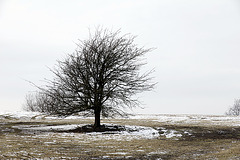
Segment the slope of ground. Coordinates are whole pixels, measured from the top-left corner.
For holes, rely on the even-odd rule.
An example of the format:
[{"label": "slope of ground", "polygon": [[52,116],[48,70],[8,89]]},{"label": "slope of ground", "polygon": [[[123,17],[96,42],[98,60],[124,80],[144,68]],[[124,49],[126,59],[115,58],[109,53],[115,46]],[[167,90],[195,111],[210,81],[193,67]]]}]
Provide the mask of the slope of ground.
[{"label": "slope of ground", "polygon": [[93,118],[88,118],[80,116],[73,116],[64,118],[52,117],[36,113],[20,112],[15,113],[4,113],[0,114],[0,159],[155,159],[175,159],[240,159],[240,117],[193,115],[138,115],[127,118],[106,119],[102,119],[103,124],[108,125],[114,125],[127,126],[124,131],[81,133],[68,132],[71,130],[84,125],[93,123]]}]

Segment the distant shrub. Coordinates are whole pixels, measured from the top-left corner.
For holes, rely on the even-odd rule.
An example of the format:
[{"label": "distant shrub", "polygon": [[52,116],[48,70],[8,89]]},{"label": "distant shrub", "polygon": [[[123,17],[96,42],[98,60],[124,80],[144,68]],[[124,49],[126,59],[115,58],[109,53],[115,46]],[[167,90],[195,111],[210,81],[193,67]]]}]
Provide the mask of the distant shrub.
[{"label": "distant shrub", "polygon": [[30,93],[27,95],[26,96],[26,101],[24,105],[23,106],[24,110],[36,112],[40,112],[49,114],[53,113],[53,109],[52,104],[53,101],[51,97],[43,93],[39,92],[33,92],[35,93]]},{"label": "distant shrub", "polygon": [[227,115],[236,116],[240,116],[240,99],[236,99],[234,102],[233,106],[231,106],[225,114]]}]

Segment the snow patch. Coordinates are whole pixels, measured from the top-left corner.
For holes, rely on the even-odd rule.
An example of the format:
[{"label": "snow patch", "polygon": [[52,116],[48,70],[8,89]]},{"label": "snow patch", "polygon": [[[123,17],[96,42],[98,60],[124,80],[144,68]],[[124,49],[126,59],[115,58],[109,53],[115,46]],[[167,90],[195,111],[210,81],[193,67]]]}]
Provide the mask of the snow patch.
[{"label": "snow patch", "polygon": [[150,152],[149,154],[151,155],[156,154],[166,154],[168,152],[164,151],[158,151],[154,152]]},{"label": "snow patch", "polygon": [[0,112],[0,119],[28,119],[34,117],[38,115],[40,115],[40,113],[36,112],[31,112],[21,111],[11,112],[8,111],[4,112]]},{"label": "snow patch", "polygon": [[[127,141],[127,139],[129,140],[137,138],[137,139],[141,138],[150,139],[157,138],[159,135],[158,131],[150,127],[136,126],[129,126],[129,125],[124,127],[127,129],[124,131],[99,132],[81,133],[63,133],[65,134],[86,135],[90,137],[101,137],[107,139],[113,139],[118,138],[121,140],[122,138],[120,137],[124,137]],[[67,131],[72,129],[76,129],[77,127],[84,126],[84,124],[80,124],[82,125],[56,125],[52,126],[40,125],[42,126],[36,125],[21,125],[13,126],[13,128],[17,128],[22,130],[35,131],[42,131],[46,132],[57,131]]]},{"label": "snow patch", "polygon": [[114,154],[121,155],[127,155],[129,153],[123,152],[116,152],[112,153],[107,153],[109,154],[113,154],[116,155]]},{"label": "snow patch", "polygon": [[145,120],[143,119],[151,120],[155,122],[165,123],[172,124],[196,124],[211,125],[215,125],[234,126],[240,126],[240,116],[227,116],[221,115],[223,116],[213,115],[189,115],[179,114],[174,115],[160,114],[139,114],[137,115],[129,117],[132,119],[138,119]]},{"label": "snow patch", "polygon": [[[175,130],[170,129],[170,130],[169,130],[161,127],[157,129],[160,130],[161,133],[160,134],[161,136],[165,136],[166,138],[181,137],[182,137],[182,134],[181,134]],[[188,134],[187,132],[186,134]]]},{"label": "snow patch", "polygon": [[149,139],[157,138],[159,135],[158,131],[150,127],[136,126],[126,126],[126,131],[123,131],[123,135],[133,135]]},{"label": "snow patch", "polygon": [[17,128],[23,130],[28,130],[43,131],[61,131],[74,129],[80,126],[78,125],[59,125],[51,126],[39,125],[41,126],[37,125],[17,125],[19,126],[14,126],[14,128]]}]

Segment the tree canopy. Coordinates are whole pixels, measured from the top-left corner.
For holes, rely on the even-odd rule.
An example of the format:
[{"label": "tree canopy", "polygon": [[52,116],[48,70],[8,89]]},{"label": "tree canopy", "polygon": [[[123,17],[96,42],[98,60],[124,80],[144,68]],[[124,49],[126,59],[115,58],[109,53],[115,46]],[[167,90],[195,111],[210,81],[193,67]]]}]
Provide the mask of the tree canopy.
[{"label": "tree canopy", "polygon": [[240,116],[240,99],[235,99],[233,106],[231,106],[225,114],[231,116]]},{"label": "tree canopy", "polygon": [[36,99],[40,98],[43,104],[41,105],[43,109],[40,111],[61,116],[65,116],[80,112],[91,113],[95,115],[95,127],[100,127],[100,115],[104,116],[125,115],[124,108],[132,108],[140,105],[137,98],[133,98],[135,94],[153,89],[155,83],[152,82],[151,71],[141,73],[140,68],[146,64],[144,60],[144,54],[151,51],[151,49],[145,49],[134,44],[135,36],[131,36],[130,34],[122,35],[120,31],[113,32],[106,29],[97,29],[95,33],[89,35],[89,39],[85,40],[80,40],[74,53],[70,54],[63,60],[59,61],[55,69],[51,70],[55,76],[54,80],[49,80],[46,86],[42,87],[38,87],[40,90],[39,96],[34,98]]}]

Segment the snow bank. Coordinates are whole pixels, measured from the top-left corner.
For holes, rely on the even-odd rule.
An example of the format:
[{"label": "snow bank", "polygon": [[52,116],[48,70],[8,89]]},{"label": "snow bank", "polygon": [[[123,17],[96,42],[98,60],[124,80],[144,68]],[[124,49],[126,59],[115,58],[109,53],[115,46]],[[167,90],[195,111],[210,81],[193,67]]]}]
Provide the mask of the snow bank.
[{"label": "snow bank", "polygon": [[42,115],[38,112],[33,112],[21,111],[9,112],[11,111],[7,111],[3,112],[0,112],[0,119],[29,119],[34,117],[37,116]]}]

